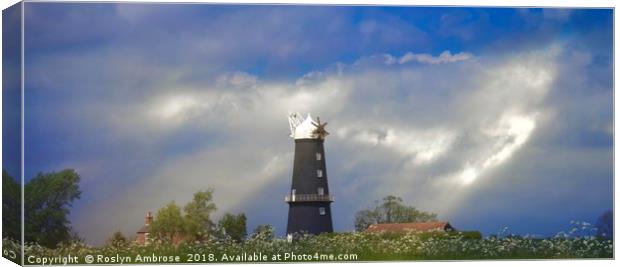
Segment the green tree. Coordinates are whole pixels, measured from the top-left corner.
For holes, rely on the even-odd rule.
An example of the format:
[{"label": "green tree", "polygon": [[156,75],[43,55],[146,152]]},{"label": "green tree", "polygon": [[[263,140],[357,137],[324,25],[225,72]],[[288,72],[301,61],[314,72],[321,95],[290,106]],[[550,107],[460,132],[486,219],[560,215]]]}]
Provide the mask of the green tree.
[{"label": "green tree", "polygon": [[43,246],[54,248],[61,242],[70,241],[77,238],[71,228],[68,217],[72,203],[75,199],[79,199],[81,192],[78,185],[81,177],[72,169],[67,169],[59,172],[40,173],[26,184],[24,188],[25,201],[24,205],[25,227],[24,231],[26,242],[35,242]]},{"label": "green tree", "polygon": [[275,236],[274,231],[275,233],[274,227],[271,225],[266,225],[262,224],[264,225],[258,225],[253,232],[251,239],[256,240],[260,240],[269,241],[273,240]]},{"label": "green tree", "polygon": [[242,242],[245,238],[247,234],[246,225],[246,221],[247,221],[246,217],[244,213],[238,215],[234,215],[227,213],[220,219],[218,223],[218,227],[220,232],[224,237],[228,237],[238,242]]},{"label": "green tree", "polygon": [[355,218],[355,229],[360,232],[363,231],[368,228],[368,226],[372,224],[377,223],[382,220],[377,208],[373,209],[363,210],[357,212]]},{"label": "green tree", "polygon": [[390,195],[382,199],[383,202],[375,201],[375,207],[357,212],[355,218],[355,225],[356,231],[365,231],[370,224],[385,223],[395,223],[420,222],[435,221],[437,218],[437,214],[420,211],[414,207],[405,205],[400,197]]},{"label": "green tree", "polygon": [[210,218],[211,213],[217,209],[215,204],[212,201],[213,189],[208,189],[210,190],[196,192],[193,197],[192,201],[185,205],[184,209],[185,215],[184,219],[185,227],[185,232],[187,240],[195,240],[202,241],[207,239],[213,228],[214,224]]},{"label": "green tree", "polygon": [[128,244],[128,240],[127,239],[120,231],[115,231],[112,236],[106,241],[106,245],[113,247],[122,247]]},{"label": "green tree", "polygon": [[9,238],[15,241],[21,240],[21,188],[19,182],[9,175],[7,171],[3,169],[2,178],[2,227],[3,231],[2,236],[4,238]]},{"label": "green tree", "polygon": [[155,218],[150,226],[150,233],[155,238],[164,242],[169,243],[173,243],[177,237],[178,238],[184,234],[184,220],[181,214],[181,209],[178,207],[174,201],[163,207],[158,210]]}]

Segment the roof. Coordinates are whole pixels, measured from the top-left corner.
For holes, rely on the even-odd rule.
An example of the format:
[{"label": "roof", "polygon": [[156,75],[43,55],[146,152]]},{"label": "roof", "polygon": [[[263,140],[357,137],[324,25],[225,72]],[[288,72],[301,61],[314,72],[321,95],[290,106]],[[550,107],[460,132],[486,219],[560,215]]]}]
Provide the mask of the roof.
[{"label": "roof", "polygon": [[315,139],[319,137],[315,132],[317,129],[316,122],[312,119],[309,113],[306,118],[302,121],[300,120],[301,116],[297,113],[292,113],[289,117],[289,122],[291,129],[291,136],[295,139]]},{"label": "roof", "polygon": [[144,225],[136,232],[139,233],[149,233],[150,231],[150,225]]},{"label": "roof", "polygon": [[448,230],[453,228],[448,222],[442,221],[437,221],[433,222],[406,223],[398,223],[376,224],[372,224],[367,228],[365,232],[373,233],[378,232],[395,232],[416,231],[420,232],[433,231],[443,231]]}]

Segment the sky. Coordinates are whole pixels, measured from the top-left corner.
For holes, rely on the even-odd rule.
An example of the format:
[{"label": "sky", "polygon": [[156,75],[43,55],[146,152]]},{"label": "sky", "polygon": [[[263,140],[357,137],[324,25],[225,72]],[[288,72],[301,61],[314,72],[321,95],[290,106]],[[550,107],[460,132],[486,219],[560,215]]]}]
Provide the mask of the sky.
[{"label": "sky", "polygon": [[263,6],[188,4],[89,3],[25,3],[25,181],[39,173],[74,168],[81,176],[82,197],[73,204],[70,217],[72,227],[90,244],[100,245],[117,229],[131,236],[142,225],[146,211],[155,211],[171,201],[183,206],[196,191],[214,188],[215,220],[225,213],[246,213],[250,232],[259,224],[273,224],[278,235],[284,235],[288,208],[283,198],[290,188],[294,147],[287,123],[288,112],[310,113],[329,123],[325,150],[330,191],[337,200],[332,204],[334,231],[353,231],[355,213],[387,195],[395,195],[419,209],[437,213],[439,218],[462,230],[478,230],[487,236],[507,227],[510,233],[548,236],[571,229],[570,221],[593,221],[613,204],[613,142],[612,9],[601,9],[336,6]]}]

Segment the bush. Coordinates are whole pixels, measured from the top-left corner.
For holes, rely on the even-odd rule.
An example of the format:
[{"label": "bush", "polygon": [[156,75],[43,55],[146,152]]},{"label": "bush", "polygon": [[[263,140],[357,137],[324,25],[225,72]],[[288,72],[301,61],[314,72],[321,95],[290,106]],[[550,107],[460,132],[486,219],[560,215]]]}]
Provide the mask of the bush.
[{"label": "bush", "polygon": [[460,232],[457,233],[461,235],[466,239],[482,239],[482,234],[478,231],[462,231]]},{"label": "bush", "polygon": [[373,234],[369,233],[333,233],[317,235],[303,235],[291,243],[287,242],[285,238],[264,239],[256,238],[240,243],[230,239],[213,239],[201,242],[193,242],[183,243],[176,246],[157,241],[147,246],[139,246],[134,241],[121,246],[107,246],[99,248],[91,247],[77,242],[64,244],[55,249],[51,249],[28,243],[25,248],[26,255],[47,256],[77,255],[81,262],[85,255],[93,254],[129,256],[142,255],[178,255],[185,260],[184,255],[211,253],[218,259],[224,254],[261,253],[268,255],[282,254],[286,252],[292,252],[296,254],[357,254],[357,260],[365,261],[378,260],[451,260],[474,259],[555,259],[578,258],[613,258],[613,241],[589,236],[570,237],[565,235],[544,239],[512,236],[481,238],[479,231],[447,233],[443,232],[411,233],[396,234],[390,233]]}]

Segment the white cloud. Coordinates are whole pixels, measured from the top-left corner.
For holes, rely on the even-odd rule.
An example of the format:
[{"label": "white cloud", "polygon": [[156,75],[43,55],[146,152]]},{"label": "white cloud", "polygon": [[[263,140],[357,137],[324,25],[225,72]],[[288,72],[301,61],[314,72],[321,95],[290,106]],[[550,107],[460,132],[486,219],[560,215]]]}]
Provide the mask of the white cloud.
[{"label": "white cloud", "polygon": [[[452,54],[447,51],[438,56],[406,54],[399,62],[416,60],[438,66],[430,69],[417,69],[429,73],[403,82],[399,77],[416,66],[390,70],[373,61],[359,60],[349,66],[340,64],[334,69],[320,72],[314,71],[292,84],[280,82],[260,81],[254,76],[241,72],[221,75],[215,88],[192,88],[155,97],[149,102],[151,118],[129,117],[123,118],[137,123],[160,124],[177,129],[226,132],[241,132],[230,137],[250,133],[260,138],[278,139],[259,135],[278,135],[276,129],[286,128],[285,117],[291,111],[310,112],[332,121],[330,125],[340,141],[380,147],[410,160],[418,168],[437,162],[459,149],[467,149],[469,154],[460,157],[461,168],[452,171],[460,175],[446,173],[435,178],[439,181],[455,176],[462,184],[471,184],[488,170],[503,163],[524,144],[535,129],[537,106],[544,98],[554,77],[553,60],[556,48],[495,60],[487,59],[484,67],[475,61],[461,69],[451,69],[437,64],[466,60],[472,57],[467,53]],[[408,86],[431,88],[438,83],[434,74],[444,70],[453,71],[450,80],[465,87],[457,89],[450,87],[433,89],[447,93],[446,103],[458,99],[456,106],[439,106],[435,103],[415,102],[423,105],[412,108],[428,109],[444,118],[434,121],[417,117],[429,115],[411,113],[412,101],[409,97],[393,98],[394,94],[410,94]],[[478,136],[466,148],[455,144],[469,135]],[[424,89],[412,96],[424,101],[429,89]],[[121,123],[121,129],[134,123]]]},{"label": "white cloud", "polygon": [[368,130],[376,127],[369,125],[356,127],[340,126],[336,136],[344,140],[351,140],[363,144],[374,146],[380,146],[393,151],[406,158],[412,158],[412,162],[416,164],[422,164],[429,163],[439,158],[450,149],[455,139],[455,134],[449,130],[441,129],[422,130],[416,129],[406,129],[388,128],[384,130]]},{"label": "white cloud", "polygon": [[477,178],[486,171],[501,164],[510,158],[528,139],[535,127],[536,120],[536,116],[516,115],[505,115],[499,119],[498,124],[494,125],[489,129],[483,131],[488,137],[488,149],[486,149],[491,151],[486,155],[482,156],[478,162],[467,162],[462,172],[457,178],[464,185],[468,185],[476,181]]},{"label": "white cloud", "polygon": [[155,119],[166,121],[168,123],[175,120],[180,120],[182,121],[188,119],[190,110],[198,108],[208,108],[209,105],[206,103],[200,103],[196,98],[189,96],[183,96],[181,95],[168,98],[163,100],[159,103],[155,104],[153,108],[153,114]]},{"label": "white cloud", "polygon": [[230,73],[223,75],[218,78],[218,83],[227,85],[231,85],[237,87],[250,87],[255,86],[258,80],[259,79],[255,76],[244,72],[233,72],[235,73]]},{"label": "white cloud", "polygon": [[418,164],[427,163],[436,160],[450,149],[455,138],[455,134],[452,132],[444,130],[418,131],[404,131],[398,132],[394,130],[388,130],[385,139],[385,144],[390,147],[404,154],[414,154],[415,156],[414,162]]},{"label": "white cloud", "polygon": [[[414,61],[416,62],[428,64],[435,64],[450,63],[467,60],[473,58],[473,54],[465,52],[460,52],[452,55],[450,51],[443,51],[439,56],[435,57],[429,54],[415,54],[411,52],[406,53],[406,54],[399,58],[397,62],[400,64],[403,64]],[[392,63],[391,59],[389,62]]]},{"label": "white cloud", "polygon": [[[535,130],[539,115],[545,112],[541,105],[555,77],[555,51],[551,49],[498,58],[480,58],[473,61],[471,54],[445,52],[436,57],[408,54],[397,60],[405,63],[414,60],[425,64],[386,64],[392,55],[379,55],[358,60],[350,65],[339,63],[325,70],[313,71],[293,81],[268,81],[244,72],[225,73],[216,78],[216,83],[200,87],[189,83],[163,84],[154,90],[159,93],[136,99],[134,104],[121,106],[104,115],[112,118],[110,126],[119,138],[143,142],[145,130],[150,132],[148,146],[157,146],[178,140],[175,135],[192,133],[206,138],[191,139],[193,150],[159,160],[151,174],[120,193],[119,202],[130,203],[114,217],[130,217],[135,211],[153,208],[173,199],[181,202],[202,186],[214,187],[221,212],[243,209],[244,205],[275,184],[288,183],[292,159],[292,143],[288,136],[287,116],[290,111],[309,112],[329,122],[328,130],[334,134],[328,138],[328,161],[333,158],[347,162],[345,166],[330,165],[328,172],[340,174],[335,179],[356,175],[356,186],[374,186],[359,189],[366,195],[379,197],[387,193],[401,195],[419,204],[421,208],[449,214],[451,209],[459,205],[459,197],[491,170],[505,163],[524,146]],[[367,167],[371,161],[376,170],[367,174],[356,171]],[[417,200],[432,196],[443,200],[430,203]],[[159,188],[167,188],[166,194],[151,194]],[[83,213],[85,217],[96,219],[97,215]],[[439,64],[459,61],[464,64]],[[100,206],[92,209],[104,210],[108,207]],[[354,154],[342,154],[350,150]]]},{"label": "white cloud", "polygon": [[539,118],[546,110],[540,105],[549,92],[556,75],[555,59],[558,53],[558,47],[554,46],[550,48],[514,56],[505,62],[488,70],[483,72],[480,88],[472,92],[467,104],[462,108],[477,118],[477,124],[481,135],[480,146],[476,154],[471,154],[462,165],[461,169],[452,174],[448,174],[438,179],[440,181],[449,181],[459,183],[463,185],[470,185],[490,170],[502,164],[524,145],[535,129]]}]

